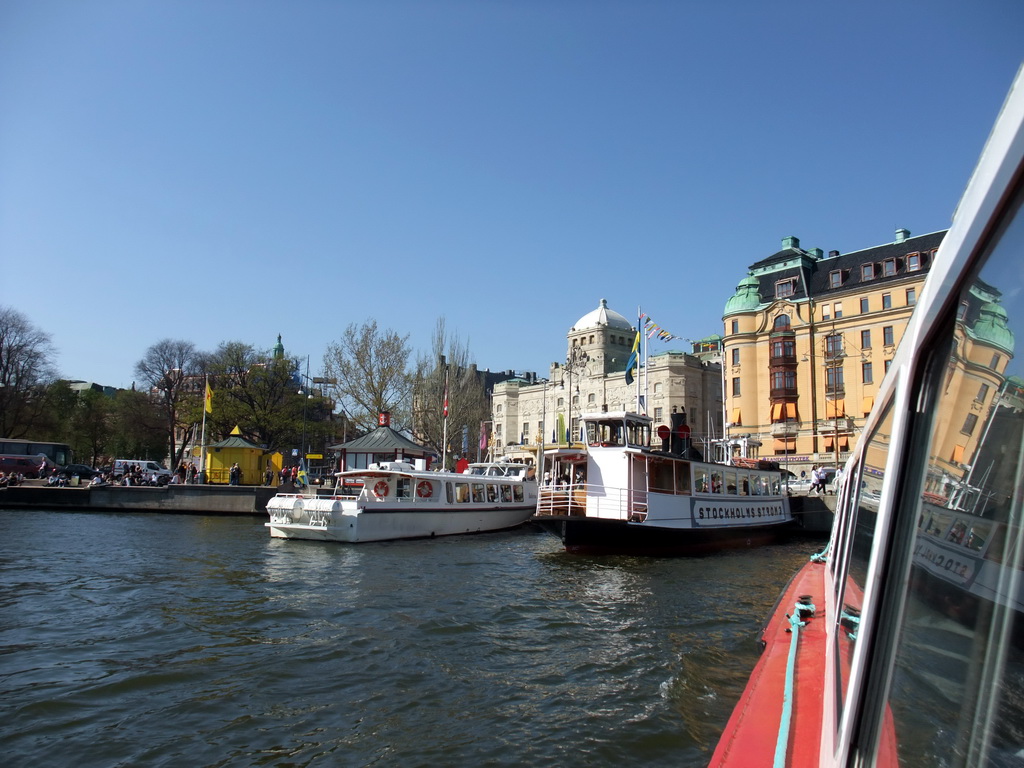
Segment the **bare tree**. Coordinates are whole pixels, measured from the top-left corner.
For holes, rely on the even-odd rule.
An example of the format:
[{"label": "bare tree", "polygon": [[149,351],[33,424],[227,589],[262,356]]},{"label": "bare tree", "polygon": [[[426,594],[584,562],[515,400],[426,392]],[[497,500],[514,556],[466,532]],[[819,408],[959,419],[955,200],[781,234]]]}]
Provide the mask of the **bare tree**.
[{"label": "bare tree", "polygon": [[176,444],[176,429],[189,430],[193,428],[193,419],[182,420],[181,406],[194,398],[194,377],[198,372],[199,355],[191,341],[164,339],[148,348],[143,358],[135,366],[136,374],[149,391],[159,401],[167,432],[168,455],[173,469],[181,463],[187,442],[183,440],[180,446]]},{"label": "bare tree", "polygon": [[346,409],[352,423],[357,429],[368,431],[376,426],[378,413],[385,411],[392,413],[392,421],[397,430],[409,426],[411,377],[407,369],[409,360],[408,335],[401,336],[393,330],[380,331],[375,320],[371,319],[361,325],[349,324],[339,342],[329,344],[324,356],[324,373],[327,378],[335,379],[338,399]]},{"label": "bare tree", "polygon": [[[481,422],[489,419],[489,404],[482,378],[471,358],[468,343],[463,343],[457,334],[447,334],[445,317],[437,319],[433,337],[430,357],[418,357],[414,377],[414,433],[420,441],[435,448],[444,458],[447,467],[449,457],[462,452],[464,441],[471,448],[479,444]],[[447,431],[445,427],[447,410]]]},{"label": "bare tree", "polygon": [[55,369],[52,362],[54,351],[49,334],[35,328],[23,314],[9,307],[0,307],[0,435],[8,437],[23,437],[30,433],[41,413],[45,400],[45,390],[55,377]]}]

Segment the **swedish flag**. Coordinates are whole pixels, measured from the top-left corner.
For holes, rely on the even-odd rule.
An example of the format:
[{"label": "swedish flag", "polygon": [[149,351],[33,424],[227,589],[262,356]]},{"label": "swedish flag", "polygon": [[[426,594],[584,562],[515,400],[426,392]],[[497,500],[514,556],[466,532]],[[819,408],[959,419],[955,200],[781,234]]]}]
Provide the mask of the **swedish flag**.
[{"label": "swedish flag", "polygon": [[632,348],[631,354],[628,360],[625,373],[625,379],[627,386],[632,384],[635,379],[634,372],[638,370],[639,348],[641,335],[639,329],[636,334]]}]

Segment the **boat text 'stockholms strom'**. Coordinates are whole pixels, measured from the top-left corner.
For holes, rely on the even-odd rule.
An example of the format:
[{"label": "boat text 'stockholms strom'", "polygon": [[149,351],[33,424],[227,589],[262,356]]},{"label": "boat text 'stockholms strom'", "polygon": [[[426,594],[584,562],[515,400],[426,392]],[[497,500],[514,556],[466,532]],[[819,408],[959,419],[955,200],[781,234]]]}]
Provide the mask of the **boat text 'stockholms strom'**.
[{"label": "boat text 'stockholms strom'", "polygon": [[773,540],[794,524],[779,468],[770,462],[750,461],[729,465],[704,462],[689,444],[688,432],[682,420],[674,430],[663,429],[663,451],[650,448],[652,420],[647,416],[621,411],[585,414],[581,417],[587,443],[586,450],[557,449],[546,454],[546,482],[541,489],[536,522],[561,536],[567,551],[585,553],[624,553],[666,555],[693,555],[727,548],[756,546]]},{"label": "boat text 'stockholms strom'", "polygon": [[840,488],[835,525],[827,551],[815,556],[795,577],[761,635],[765,648],[711,760],[712,766],[1024,766],[1024,422],[1024,366],[1014,347],[1024,316],[1024,73],[1019,73],[942,244]]}]

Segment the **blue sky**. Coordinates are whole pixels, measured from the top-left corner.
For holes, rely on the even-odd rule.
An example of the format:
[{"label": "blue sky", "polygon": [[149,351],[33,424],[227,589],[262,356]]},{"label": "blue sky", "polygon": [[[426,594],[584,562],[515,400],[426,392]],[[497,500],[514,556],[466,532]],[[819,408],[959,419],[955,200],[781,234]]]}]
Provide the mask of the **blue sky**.
[{"label": "blue sky", "polygon": [[629,318],[640,305],[665,329],[687,339],[721,332],[721,309],[750,264],[777,251],[783,236],[796,235],[804,246],[851,251],[891,241],[898,226],[922,234],[946,228],[1023,53],[1024,2],[902,2],[493,1],[135,0],[8,0],[0,5],[0,249],[4,268],[0,304],[16,308],[54,339],[62,376],[130,387],[135,363],[160,338],[189,339],[204,351],[236,339],[269,350],[281,333],[288,353],[318,361],[347,325],[374,318],[426,352],[438,316],[468,344],[480,368],[544,371],[564,356],[567,329],[603,299]]}]

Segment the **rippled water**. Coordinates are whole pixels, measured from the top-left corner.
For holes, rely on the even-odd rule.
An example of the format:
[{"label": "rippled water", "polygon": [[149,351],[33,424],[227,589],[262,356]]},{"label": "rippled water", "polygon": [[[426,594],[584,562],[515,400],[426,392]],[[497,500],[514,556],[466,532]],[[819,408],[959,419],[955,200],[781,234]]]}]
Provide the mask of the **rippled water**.
[{"label": "rippled water", "polygon": [[587,558],[564,554],[557,539],[527,526],[514,532],[434,540],[348,545],[270,539],[260,519],[128,514],[0,512],[4,535],[0,550],[0,745],[6,766],[495,765],[705,765],[758,654],[757,630],[787,580],[821,542],[801,541],[751,551],[691,559]]}]

